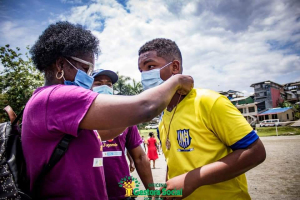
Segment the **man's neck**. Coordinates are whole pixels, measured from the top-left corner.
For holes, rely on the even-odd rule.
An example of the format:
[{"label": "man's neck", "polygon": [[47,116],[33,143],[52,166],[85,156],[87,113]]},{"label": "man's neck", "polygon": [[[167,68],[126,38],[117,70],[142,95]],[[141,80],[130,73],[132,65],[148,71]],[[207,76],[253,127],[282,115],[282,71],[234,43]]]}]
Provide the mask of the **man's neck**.
[{"label": "man's neck", "polygon": [[168,106],[167,105],[167,109],[170,113],[177,105],[178,104],[186,97],[177,93],[175,93],[175,94],[172,98]]}]

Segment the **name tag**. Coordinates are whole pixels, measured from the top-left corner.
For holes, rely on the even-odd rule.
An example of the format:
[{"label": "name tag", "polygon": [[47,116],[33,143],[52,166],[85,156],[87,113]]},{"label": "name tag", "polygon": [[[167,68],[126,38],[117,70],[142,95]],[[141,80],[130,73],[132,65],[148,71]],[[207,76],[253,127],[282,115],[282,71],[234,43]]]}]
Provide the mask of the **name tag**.
[{"label": "name tag", "polygon": [[111,157],[122,156],[122,151],[105,151],[107,152],[103,152],[103,157]]},{"label": "name tag", "polygon": [[103,166],[103,158],[94,158],[93,165],[93,167],[99,167]]}]

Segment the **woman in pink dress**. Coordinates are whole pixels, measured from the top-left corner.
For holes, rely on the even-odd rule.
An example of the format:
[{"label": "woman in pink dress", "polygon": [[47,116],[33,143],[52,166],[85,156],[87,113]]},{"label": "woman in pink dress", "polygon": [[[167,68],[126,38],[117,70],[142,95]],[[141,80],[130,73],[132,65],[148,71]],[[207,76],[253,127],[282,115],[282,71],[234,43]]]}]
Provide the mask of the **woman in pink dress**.
[{"label": "woman in pink dress", "polygon": [[147,155],[150,161],[152,160],[153,162],[153,167],[155,170],[155,161],[158,157],[157,150],[156,140],[153,134],[153,132],[150,132],[149,135],[150,137],[147,142],[148,147],[148,151]]}]

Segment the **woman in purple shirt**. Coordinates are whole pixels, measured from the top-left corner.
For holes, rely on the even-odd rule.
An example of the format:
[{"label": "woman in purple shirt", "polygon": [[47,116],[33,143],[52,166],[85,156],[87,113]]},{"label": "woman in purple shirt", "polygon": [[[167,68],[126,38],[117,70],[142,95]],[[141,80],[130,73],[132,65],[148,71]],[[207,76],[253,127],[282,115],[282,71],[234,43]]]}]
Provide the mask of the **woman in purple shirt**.
[{"label": "woman in purple shirt", "polygon": [[[48,199],[107,199],[107,193],[105,187],[105,180],[103,171],[102,140],[111,139],[123,132],[126,127],[150,120],[159,114],[167,106],[175,92],[187,94],[193,86],[193,80],[190,76],[176,75],[156,88],[148,90],[139,95],[130,97],[126,96],[115,96],[99,94],[90,90],[94,79],[90,75],[93,70],[95,59],[99,52],[98,46],[99,42],[97,38],[81,26],[72,24],[68,22],[59,22],[49,26],[42,34],[31,49],[32,59],[37,69],[44,73],[45,79],[45,86],[36,89],[25,108],[23,117],[22,138],[22,143],[27,169],[27,175],[30,180],[30,186],[32,191],[34,182],[37,178],[45,164],[47,164],[54,149],[61,139],[67,134],[74,136],[66,153],[44,178],[40,188],[40,197]],[[98,132],[92,130],[99,130]]]}]

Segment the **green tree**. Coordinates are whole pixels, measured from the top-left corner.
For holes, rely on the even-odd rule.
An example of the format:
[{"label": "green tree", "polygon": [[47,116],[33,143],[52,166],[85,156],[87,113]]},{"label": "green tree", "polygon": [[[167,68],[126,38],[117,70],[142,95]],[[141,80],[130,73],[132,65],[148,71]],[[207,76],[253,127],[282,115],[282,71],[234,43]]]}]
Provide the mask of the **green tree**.
[{"label": "green tree", "polygon": [[143,90],[143,88],[141,82],[137,82],[137,81],[133,79],[133,85],[131,86],[131,90],[134,95],[140,94]]},{"label": "green tree", "polygon": [[294,116],[295,120],[296,120],[300,119],[300,105],[298,104],[291,104],[291,103],[287,101],[282,101],[284,102],[278,103],[279,108],[280,107],[283,108],[288,107],[292,107],[294,111]]},{"label": "green tree", "polygon": [[20,52],[20,48],[17,47],[16,50],[11,49],[9,45],[4,45],[6,46],[0,47],[0,58],[4,69],[0,73],[0,111],[0,121],[8,120],[8,119],[3,109],[6,105],[10,105],[14,110],[18,114],[22,109],[31,96],[34,90],[38,87],[42,86],[44,82],[44,78],[42,74],[35,68],[31,59],[28,54],[29,47],[27,47],[27,51],[23,60],[22,55]]},{"label": "green tree", "polygon": [[300,119],[300,105],[298,104],[294,104],[293,107],[294,112],[295,111],[294,115],[295,119],[296,120]]},{"label": "green tree", "polygon": [[[128,96],[132,95],[136,95],[142,92],[142,84],[131,78],[123,75],[120,75],[118,71],[117,73],[119,78],[117,82],[117,83],[114,84],[113,87],[114,90],[116,95],[128,95]],[[131,84],[128,82],[132,80],[132,84]]]},{"label": "green tree", "polygon": [[278,106],[282,108],[288,107],[292,107],[292,104],[290,102],[286,101],[281,101],[283,102],[278,102]]}]

